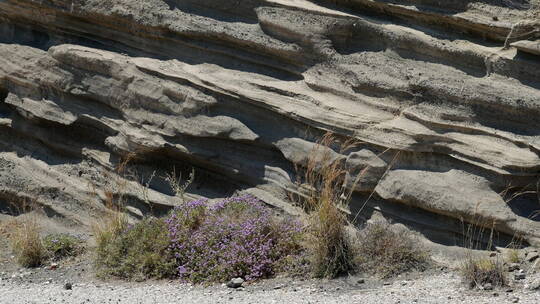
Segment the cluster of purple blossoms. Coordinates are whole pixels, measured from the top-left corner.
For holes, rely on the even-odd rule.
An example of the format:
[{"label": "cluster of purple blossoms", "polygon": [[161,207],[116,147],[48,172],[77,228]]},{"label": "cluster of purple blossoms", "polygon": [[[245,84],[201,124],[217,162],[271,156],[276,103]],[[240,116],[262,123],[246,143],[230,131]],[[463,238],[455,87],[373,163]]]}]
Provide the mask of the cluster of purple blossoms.
[{"label": "cluster of purple blossoms", "polygon": [[286,220],[277,221],[268,208],[255,198],[251,196],[239,196],[226,199],[210,206],[206,200],[194,201],[177,206],[166,220],[171,241],[171,248],[178,264],[178,275],[182,280],[194,282],[224,281],[234,277],[242,277],[248,280],[252,280],[268,277],[274,274],[277,265],[282,258],[299,253],[301,249],[297,242],[303,229],[298,221]]}]

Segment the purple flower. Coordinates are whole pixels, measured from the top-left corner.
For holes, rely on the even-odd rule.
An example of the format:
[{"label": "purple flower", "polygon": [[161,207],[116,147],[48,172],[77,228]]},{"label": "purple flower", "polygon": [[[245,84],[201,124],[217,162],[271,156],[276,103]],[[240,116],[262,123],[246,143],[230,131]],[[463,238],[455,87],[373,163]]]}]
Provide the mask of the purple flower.
[{"label": "purple flower", "polygon": [[213,281],[222,281],[235,277],[243,277],[247,280],[253,280],[273,275],[281,259],[286,256],[298,254],[301,247],[295,243],[298,235],[302,232],[301,223],[294,221],[277,223],[269,210],[253,196],[247,195],[229,198],[218,202],[212,206],[208,206],[206,200],[199,200],[186,203],[176,207],[166,221],[168,225],[172,243],[170,247],[179,264],[178,274],[181,279],[194,282]]}]

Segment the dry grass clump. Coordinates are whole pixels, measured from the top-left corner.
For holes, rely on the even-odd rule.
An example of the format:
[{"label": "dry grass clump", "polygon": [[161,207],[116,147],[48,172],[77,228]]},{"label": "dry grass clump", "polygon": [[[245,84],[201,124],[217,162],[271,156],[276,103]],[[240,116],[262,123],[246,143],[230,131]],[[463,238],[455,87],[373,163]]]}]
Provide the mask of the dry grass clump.
[{"label": "dry grass clump", "polygon": [[507,253],[507,261],[510,263],[520,263],[521,261],[520,254],[519,256],[519,251],[516,249],[509,249],[509,251]]},{"label": "dry grass clump", "polygon": [[363,230],[359,232],[359,246],[356,260],[360,268],[364,271],[376,274],[382,278],[389,278],[412,270],[422,271],[426,270],[430,261],[429,255],[426,249],[418,243],[414,237],[410,232],[403,230],[397,230],[393,228],[388,224],[383,222],[375,222],[366,226]]},{"label": "dry grass clump", "polygon": [[483,288],[486,284],[490,284],[494,287],[507,286],[507,280],[502,262],[485,258],[476,258],[470,255],[462,266],[461,271],[465,283],[471,288]]},{"label": "dry grass clump", "polygon": [[[350,237],[345,229],[348,222],[346,214],[340,210],[351,196],[343,187],[346,172],[343,159],[337,158],[329,147],[337,143],[336,138],[328,132],[319,142],[309,155],[306,166],[300,175],[302,179],[298,182],[299,187],[306,190],[304,195],[299,197],[299,202],[309,214],[308,246],[312,253],[312,267],[316,277],[334,277],[351,272],[355,270],[353,247]],[[345,149],[350,146],[346,143],[340,146]]]},{"label": "dry grass clump", "polygon": [[[316,277],[333,277],[361,270],[376,273],[382,277],[387,278],[411,270],[425,270],[429,263],[429,255],[423,248],[418,246],[413,237],[405,232],[398,232],[392,229],[388,225],[378,224],[369,225],[357,236],[353,236],[346,230],[349,225],[348,214],[344,211],[351,198],[352,192],[360,180],[365,171],[361,171],[351,185],[345,185],[346,172],[345,159],[342,155],[355,146],[350,142],[341,143],[332,134],[328,133],[318,143],[310,154],[304,169],[300,172],[301,179],[298,183],[299,188],[304,190],[304,196],[300,197],[299,201],[308,214],[309,226],[307,230],[308,238],[308,247],[311,253],[311,266]],[[332,147],[338,147],[339,153],[333,152]]]},{"label": "dry grass clump", "polygon": [[[507,286],[507,279],[503,263],[498,257],[493,259],[483,257],[475,256],[473,250],[483,250],[493,248],[494,231],[494,223],[482,222],[478,219],[474,224],[468,224],[464,232],[465,238],[465,244],[469,251],[467,256],[461,267],[461,274],[464,282],[471,288],[476,288],[483,289],[488,283],[493,287]],[[488,232],[487,245],[483,243],[484,237]],[[519,255],[512,258],[519,259]],[[490,229],[484,228],[492,226]],[[516,243],[510,246],[516,246]]]},{"label": "dry grass clump", "polygon": [[328,201],[323,201],[316,211],[311,215],[309,235],[308,239],[310,243],[308,246],[313,252],[312,263],[313,270],[316,277],[327,277],[331,278],[354,271],[355,267],[354,262],[354,256],[352,243],[345,229],[346,222],[345,215]]},{"label": "dry grass clump", "polygon": [[43,244],[40,234],[40,227],[35,217],[31,216],[23,220],[17,221],[18,225],[13,225],[15,229],[11,235],[10,238],[13,251],[19,264],[24,267],[37,267],[42,265],[47,258],[47,251]]},{"label": "dry grass clump", "polygon": [[522,248],[523,239],[519,236],[515,236],[512,241],[507,247],[508,251],[506,253],[506,261],[509,263],[518,263],[522,262],[522,259],[520,255],[519,248]]}]

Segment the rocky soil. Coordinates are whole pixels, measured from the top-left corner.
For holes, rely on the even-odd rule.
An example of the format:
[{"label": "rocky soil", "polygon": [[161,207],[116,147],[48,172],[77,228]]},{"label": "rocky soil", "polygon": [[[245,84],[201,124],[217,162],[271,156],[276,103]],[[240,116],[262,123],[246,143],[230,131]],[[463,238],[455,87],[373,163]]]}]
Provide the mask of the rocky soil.
[{"label": "rocky soil", "polygon": [[[354,150],[334,155],[347,163],[350,181],[362,172],[361,182],[356,185],[349,212],[361,222],[380,216],[421,233],[427,242],[444,246],[462,246],[468,224],[494,231],[494,246],[507,247],[515,235],[523,238],[522,246],[540,245],[539,201],[536,192],[540,173],[540,93],[539,20],[527,1],[442,1],[421,0],[391,1],[373,0],[337,1],[279,0],[144,0],[0,0],[0,219],[4,220],[25,212],[25,205],[41,205],[51,229],[83,231],[104,211],[104,203],[122,196],[132,216],[137,218],[149,213],[162,214],[175,204],[171,188],[165,183],[164,173],[196,171],[196,180],[188,190],[190,197],[225,197],[238,191],[249,192],[269,204],[294,214],[299,211],[287,201],[288,193],[297,191],[295,166],[304,164],[316,141],[327,131],[359,143]],[[118,175],[115,168],[129,158],[129,174]],[[473,234],[479,244],[489,245],[488,234]]]},{"label": "rocky soil", "polygon": [[66,280],[56,277],[43,280],[32,280],[30,274],[23,278],[12,278],[5,274],[0,276],[0,297],[4,303],[148,303],[382,303],[387,304],[406,303],[537,303],[540,292],[529,288],[529,281],[515,283],[514,286],[487,291],[472,291],[464,287],[458,275],[449,271],[418,276],[401,278],[391,282],[381,282],[368,279],[363,282],[357,277],[328,281],[275,279],[247,285],[235,290],[222,285],[204,287],[184,284],[177,282],[156,282],[134,283],[83,281],[77,280],[66,290]]}]

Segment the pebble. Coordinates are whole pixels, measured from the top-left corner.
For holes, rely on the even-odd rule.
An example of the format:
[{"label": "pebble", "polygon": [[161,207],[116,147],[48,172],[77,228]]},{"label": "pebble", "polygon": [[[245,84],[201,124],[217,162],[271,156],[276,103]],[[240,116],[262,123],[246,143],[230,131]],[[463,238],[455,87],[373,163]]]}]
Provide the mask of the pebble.
[{"label": "pebble", "polygon": [[232,288],[238,288],[242,286],[244,282],[245,281],[241,278],[232,278],[226,285],[227,287]]},{"label": "pebble", "polygon": [[526,256],[526,260],[529,262],[533,262],[540,257],[540,253],[539,253],[536,251],[530,251],[532,252],[528,252]]},{"label": "pebble", "polygon": [[520,264],[518,263],[511,263],[508,267],[508,271],[511,272],[515,271],[520,269]]},{"label": "pebble", "polygon": [[540,288],[540,278],[535,280],[529,285],[529,289],[534,290],[539,290]]}]

